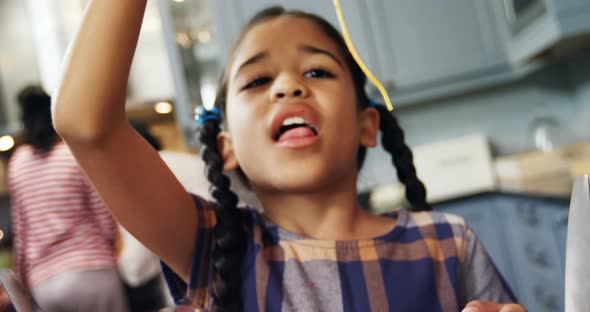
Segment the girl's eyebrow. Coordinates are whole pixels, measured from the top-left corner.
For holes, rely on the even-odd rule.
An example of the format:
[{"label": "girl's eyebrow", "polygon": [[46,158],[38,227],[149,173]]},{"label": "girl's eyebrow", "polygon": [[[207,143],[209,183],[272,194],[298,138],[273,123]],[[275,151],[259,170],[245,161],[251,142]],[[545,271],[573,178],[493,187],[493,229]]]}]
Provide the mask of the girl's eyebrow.
[{"label": "girl's eyebrow", "polygon": [[[332,59],[342,68],[344,67],[341,61],[332,53],[326,50],[309,45],[299,45],[299,50],[311,54],[321,54],[326,55]],[[239,73],[242,69],[248,66],[256,63],[268,57],[269,55],[268,49],[257,53],[245,61],[239,66],[234,75],[234,79]]]},{"label": "girl's eyebrow", "polygon": [[242,69],[247,66],[250,65],[254,64],[262,60],[267,57],[268,57],[269,53],[268,51],[262,51],[257,53],[253,56],[249,58],[244,62],[240,65],[235,74],[234,79]]},{"label": "girl's eyebrow", "polygon": [[326,50],[318,48],[313,46],[307,45],[300,45],[299,48],[301,51],[306,52],[312,54],[323,54],[328,56],[334,60],[340,67],[344,68],[342,62],[332,53]]}]

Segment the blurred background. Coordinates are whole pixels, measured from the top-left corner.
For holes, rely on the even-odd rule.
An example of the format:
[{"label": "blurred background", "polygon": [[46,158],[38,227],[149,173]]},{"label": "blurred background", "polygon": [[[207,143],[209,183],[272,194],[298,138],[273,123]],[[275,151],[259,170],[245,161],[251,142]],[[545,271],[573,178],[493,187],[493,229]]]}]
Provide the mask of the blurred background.
[{"label": "blurred background", "polygon": [[[386,86],[409,143],[413,147],[418,175],[426,182],[430,201],[437,209],[463,215],[473,227],[518,296],[531,311],[563,311],[563,280],[567,212],[573,177],[590,172],[590,0],[412,0],[342,0],[343,9],[353,40],[366,64]],[[275,3],[320,14],[336,25],[337,19],[331,0],[151,0],[148,6],[129,82],[127,111],[130,118],[145,121],[167,150],[196,155],[199,147],[195,140],[194,108],[199,105],[212,106],[220,72],[234,38],[248,18],[260,9]],[[86,0],[0,0],[0,267],[10,267],[10,208],[5,177],[6,162],[19,142],[20,128],[15,94],[28,83],[40,83],[52,95],[59,80],[61,62],[82,15]],[[359,198],[366,208],[380,213],[405,206],[403,192],[388,154],[377,148],[369,153],[359,181]],[[369,93],[377,102],[382,99],[374,87],[368,86]]]}]

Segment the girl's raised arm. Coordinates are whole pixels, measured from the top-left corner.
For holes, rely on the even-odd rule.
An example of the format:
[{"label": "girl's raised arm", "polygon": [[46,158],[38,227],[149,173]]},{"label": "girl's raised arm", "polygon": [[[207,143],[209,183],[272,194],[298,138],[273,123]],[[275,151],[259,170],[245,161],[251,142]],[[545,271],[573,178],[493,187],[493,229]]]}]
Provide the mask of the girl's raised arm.
[{"label": "girl's raised arm", "polygon": [[125,100],[127,81],[134,52],[136,47],[147,0],[91,0],[87,6],[81,27],[69,49],[62,79],[53,104],[53,118],[56,129],[69,146],[79,163],[117,220],[131,233],[157,254],[181,276],[186,280],[188,274],[198,220],[194,202],[151,146],[136,133],[125,119]]}]

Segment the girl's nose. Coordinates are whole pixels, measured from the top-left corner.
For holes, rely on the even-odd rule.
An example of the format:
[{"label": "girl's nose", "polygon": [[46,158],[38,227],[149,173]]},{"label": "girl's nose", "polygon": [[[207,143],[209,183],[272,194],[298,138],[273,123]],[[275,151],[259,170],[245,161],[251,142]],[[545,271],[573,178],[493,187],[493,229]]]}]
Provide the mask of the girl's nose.
[{"label": "girl's nose", "polygon": [[308,93],[306,86],[298,80],[291,77],[283,77],[285,78],[278,79],[275,83],[275,87],[272,93],[273,100],[277,100],[289,97],[306,97]]},{"label": "girl's nose", "polygon": [[303,95],[303,91],[299,89],[296,89],[291,92],[287,91],[288,92],[278,92],[276,95],[277,98],[282,98],[290,94],[295,97],[299,97]]}]

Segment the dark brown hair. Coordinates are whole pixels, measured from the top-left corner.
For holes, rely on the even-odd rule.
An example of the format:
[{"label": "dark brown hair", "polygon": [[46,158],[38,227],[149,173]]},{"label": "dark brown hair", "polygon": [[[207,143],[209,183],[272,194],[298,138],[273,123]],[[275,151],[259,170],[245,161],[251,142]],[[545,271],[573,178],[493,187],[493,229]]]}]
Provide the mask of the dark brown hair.
[{"label": "dark brown hair", "polygon": [[51,116],[51,100],[49,95],[39,85],[32,85],[24,88],[20,91],[17,97],[21,112],[21,118],[23,125],[23,135],[24,143],[31,145],[36,153],[44,154],[50,151],[59,140],[59,138],[53,126]]}]

